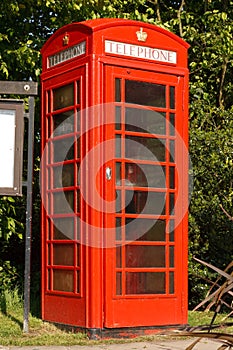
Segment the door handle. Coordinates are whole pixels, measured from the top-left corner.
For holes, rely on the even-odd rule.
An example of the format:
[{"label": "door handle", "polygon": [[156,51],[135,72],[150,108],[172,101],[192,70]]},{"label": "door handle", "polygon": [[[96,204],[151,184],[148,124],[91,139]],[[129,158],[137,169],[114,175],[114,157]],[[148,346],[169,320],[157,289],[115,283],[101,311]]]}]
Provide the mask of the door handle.
[{"label": "door handle", "polygon": [[111,180],[112,176],[112,169],[109,167],[107,167],[106,170],[106,178],[107,180]]}]

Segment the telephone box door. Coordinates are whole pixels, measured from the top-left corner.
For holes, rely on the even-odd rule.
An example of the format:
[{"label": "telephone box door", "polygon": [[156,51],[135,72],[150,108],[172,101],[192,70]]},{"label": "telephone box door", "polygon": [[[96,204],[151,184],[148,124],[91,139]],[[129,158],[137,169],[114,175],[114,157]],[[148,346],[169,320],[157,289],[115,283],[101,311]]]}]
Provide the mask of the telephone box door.
[{"label": "telephone box door", "polygon": [[[105,226],[112,234],[106,238],[105,261],[105,327],[122,327],[182,324],[186,322],[186,280],[187,274],[185,261],[187,257],[186,239],[183,235],[183,228],[187,223],[182,212],[182,200],[187,183],[182,172],[183,163],[187,160],[186,147],[182,141],[184,121],[182,117],[183,109],[182,105],[184,89],[184,82],[182,76],[126,68],[105,66],[106,88],[105,100],[107,105],[105,124],[107,140],[113,142],[112,155],[112,161],[106,162],[106,169],[111,171],[111,176],[105,179],[105,199],[111,203],[115,200],[115,210],[107,212],[105,216]],[[178,179],[182,173],[182,182]]]}]

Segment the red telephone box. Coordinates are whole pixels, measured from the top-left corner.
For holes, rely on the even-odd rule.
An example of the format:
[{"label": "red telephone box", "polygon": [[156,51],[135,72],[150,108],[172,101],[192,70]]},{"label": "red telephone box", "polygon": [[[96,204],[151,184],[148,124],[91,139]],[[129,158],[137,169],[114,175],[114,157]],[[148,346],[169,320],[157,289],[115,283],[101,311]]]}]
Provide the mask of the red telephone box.
[{"label": "red telephone box", "polygon": [[184,325],[187,321],[187,229],[188,183],[188,94],[187,43],[173,34],[157,26],[136,21],[119,19],[96,19],[64,26],[52,35],[42,49],[43,67],[42,80],[42,166],[41,170],[42,220],[42,319],[56,323],[86,329],[91,336],[117,332],[122,332],[122,328],[130,331],[165,326]]}]

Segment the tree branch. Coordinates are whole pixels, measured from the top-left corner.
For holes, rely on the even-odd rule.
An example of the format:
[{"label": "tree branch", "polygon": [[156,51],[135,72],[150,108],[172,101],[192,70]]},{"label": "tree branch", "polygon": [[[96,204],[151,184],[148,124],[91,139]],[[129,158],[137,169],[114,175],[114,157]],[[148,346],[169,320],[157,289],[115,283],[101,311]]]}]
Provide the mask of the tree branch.
[{"label": "tree branch", "polygon": [[179,28],[180,36],[183,37],[182,21],[181,20],[181,13],[185,4],[185,0],[182,0],[181,4],[177,13],[177,17],[179,21]]},{"label": "tree branch", "polygon": [[156,6],[156,14],[158,21],[160,21],[161,23],[162,19],[161,21],[160,7],[159,0],[155,0],[151,1],[153,0],[148,0],[148,2]]},{"label": "tree branch", "polygon": [[219,91],[219,107],[223,108],[223,87],[226,73],[228,61],[225,57],[225,60],[222,66],[222,72],[220,84]]},{"label": "tree branch", "polygon": [[229,220],[233,221],[233,217],[225,210],[221,204],[220,203],[220,207],[225,214],[228,218]]},{"label": "tree branch", "polygon": [[156,13],[158,21],[161,22],[160,8],[159,4],[159,0],[155,0],[156,8]]}]

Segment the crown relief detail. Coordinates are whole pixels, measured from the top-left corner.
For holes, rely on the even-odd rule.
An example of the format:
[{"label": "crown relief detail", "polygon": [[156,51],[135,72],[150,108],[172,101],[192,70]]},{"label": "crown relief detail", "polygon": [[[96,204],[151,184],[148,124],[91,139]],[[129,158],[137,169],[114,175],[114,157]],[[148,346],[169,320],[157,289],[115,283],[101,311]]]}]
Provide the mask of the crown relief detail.
[{"label": "crown relief detail", "polygon": [[69,34],[65,33],[65,34],[63,38],[63,45],[65,46],[69,44]]},{"label": "crown relief detail", "polygon": [[148,34],[145,32],[144,33],[142,26],[139,31],[136,32],[137,37],[138,41],[140,41],[145,42],[147,39]]}]

